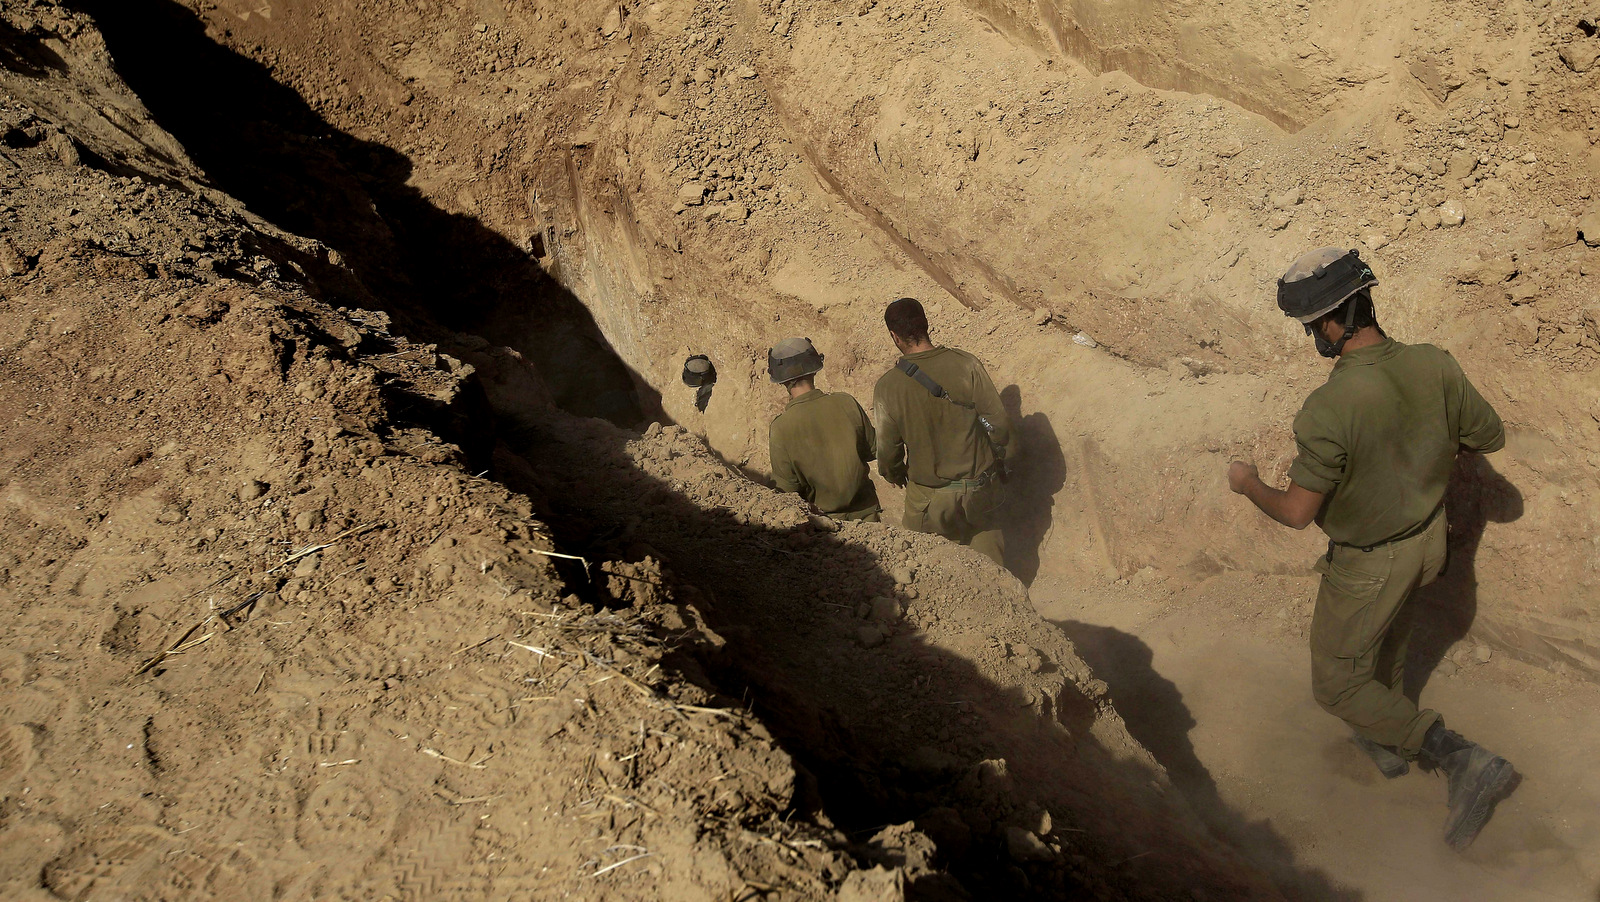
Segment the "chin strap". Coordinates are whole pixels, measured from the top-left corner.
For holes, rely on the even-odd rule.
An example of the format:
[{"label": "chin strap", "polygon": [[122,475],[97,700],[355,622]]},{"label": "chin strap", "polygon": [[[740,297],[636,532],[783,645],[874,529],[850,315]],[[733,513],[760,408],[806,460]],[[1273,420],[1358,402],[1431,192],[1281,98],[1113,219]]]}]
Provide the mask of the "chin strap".
[{"label": "chin strap", "polygon": [[1342,337],[1336,342],[1328,342],[1319,328],[1312,330],[1317,348],[1321,355],[1328,358],[1338,357],[1342,352],[1343,348],[1347,342],[1358,330],[1354,324],[1356,317],[1356,304],[1350,301],[1346,305],[1346,314],[1344,318],[1344,331]]}]

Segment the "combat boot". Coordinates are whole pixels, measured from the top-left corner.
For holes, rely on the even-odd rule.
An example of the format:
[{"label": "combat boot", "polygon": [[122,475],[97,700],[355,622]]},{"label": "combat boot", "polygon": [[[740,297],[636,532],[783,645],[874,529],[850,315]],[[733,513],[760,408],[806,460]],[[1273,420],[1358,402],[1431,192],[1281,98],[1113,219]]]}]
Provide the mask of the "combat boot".
[{"label": "combat boot", "polygon": [[1385,778],[1394,779],[1409,773],[1409,763],[1390,748],[1371,741],[1357,733],[1352,733],[1351,742],[1367,754],[1376,765]]},{"label": "combat boot", "polygon": [[1491,815],[1496,804],[1506,796],[1513,786],[1517,772],[1507,760],[1447,729],[1441,720],[1432,725],[1424,736],[1421,753],[1444,771],[1448,779],[1448,803],[1450,810],[1445,827],[1445,841],[1455,850],[1462,851],[1470,846]]}]

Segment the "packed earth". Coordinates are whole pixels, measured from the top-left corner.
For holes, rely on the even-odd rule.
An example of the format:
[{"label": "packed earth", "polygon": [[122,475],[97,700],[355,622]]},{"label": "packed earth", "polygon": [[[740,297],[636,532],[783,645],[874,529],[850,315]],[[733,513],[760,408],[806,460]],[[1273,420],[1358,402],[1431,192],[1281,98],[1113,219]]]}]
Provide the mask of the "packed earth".
[{"label": "packed earth", "polygon": [[[1135,0],[577,0],[0,0],[0,897],[19,900],[384,899],[894,900],[1031,899],[1589,900],[1600,890],[1600,657],[1600,9],[1586,0],[1148,3]],[[1522,780],[1469,851],[1445,847],[1440,774],[1385,781],[1310,696],[1307,642],[1321,534],[1281,530],[1227,490],[1226,463],[1240,457],[1280,482],[1293,456],[1292,416],[1328,370],[1272,302],[1274,281],[1301,251],[1327,244],[1356,247],[1378,275],[1377,312],[1392,335],[1449,349],[1506,422],[1506,450],[1459,462],[1448,498],[1451,566],[1422,596],[1408,680],[1426,703],[1515,763]],[[1019,433],[1001,567],[969,548],[899,528],[901,491],[879,481],[884,523],[836,522],[771,487],[766,430],[786,398],[766,377],[767,348],[806,335],[826,356],[819,384],[862,401],[895,359],[882,307],[902,295],[925,303],[935,339],[983,360]],[[710,357],[719,376],[703,406],[679,376],[689,354]]]}]

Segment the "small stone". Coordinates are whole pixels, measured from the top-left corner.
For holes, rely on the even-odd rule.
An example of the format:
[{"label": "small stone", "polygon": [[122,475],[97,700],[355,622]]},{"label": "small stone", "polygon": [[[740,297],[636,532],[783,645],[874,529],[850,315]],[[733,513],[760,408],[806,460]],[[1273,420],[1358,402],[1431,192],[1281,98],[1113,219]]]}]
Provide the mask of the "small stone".
[{"label": "small stone", "polygon": [[1440,675],[1446,677],[1451,677],[1459,673],[1460,668],[1455,662],[1448,658],[1442,658],[1436,668],[1436,672]]},{"label": "small stone", "polygon": [[1377,233],[1370,233],[1362,238],[1362,242],[1370,251],[1376,251],[1388,245],[1389,239],[1384,235]]},{"label": "small stone", "polygon": [[22,255],[8,238],[0,235],[0,273],[9,276],[16,276],[25,274],[30,267],[26,258]]},{"label": "small stone", "polygon": [[1047,861],[1054,857],[1048,846],[1036,835],[1030,831],[1016,826],[1009,826],[1006,830],[1007,849],[1012,859],[1019,863]]},{"label": "small stone", "polygon": [[677,196],[678,202],[687,206],[696,206],[702,204],[709,189],[705,184],[698,182],[687,182],[679,188]]},{"label": "small stone", "polygon": [[1428,207],[1420,211],[1418,215],[1418,222],[1424,229],[1431,230],[1439,228],[1441,224],[1441,215],[1438,209],[1432,207]]},{"label": "small stone", "polygon": [[1600,206],[1596,206],[1580,217],[1577,223],[1578,232],[1583,243],[1589,247],[1600,247]]},{"label": "small stone", "polygon": [[1462,225],[1465,219],[1465,207],[1459,199],[1451,198],[1438,207],[1441,227],[1450,228]]},{"label": "small stone", "polygon": [[653,437],[659,435],[662,431],[662,424],[658,421],[652,421],[644,433],[646,437]]},{"label": "small stone", "polygon": [[1480,665],[1487,664],[1492,658],[1492,649],[1486,645],[1477,645],[1472,652],[1472,661],[1476,664]]},{"label": "small stone", "polygon": [[1447,167],[1447,173],[1450,178],[1459,180],[1464,179],[1475,171],[1478,165],[1477,155],[1465,150],[1460,150],[1451,155]]},{"label": "small stone", "polygon": [[1285,230],[1292,220],[1292,214],[1286,211],[1280,211],[1269,218],[1268,223],[1269,228],[1274,231]]},{"label": "small stone", "polygon": [[319,554],[313,554],[299,560],[293,572],[294,577],[303,579],[314,575],[320,565]]},{"label": "small stone", "polygon": [[758,74],[756,70],[749,66],[740,66],[735,71],[736,75],[742,79],[748,79],[755,78]]},{"label": "small stone", "polygon": [[322,526],[325,521],[325,514],[320,510],[303,511],[295,517],[295,527],[302,532],[309,532]]},{"label": "small stone", "polygon": [[238,492],[239,499],[244,502],[250,502],[258,499],[264,495],[268,489],[267,485],[260,481],[252,479],[245,482]]},{"label": "small stone", "polygon": [[1585,73],[1595,66],[1596,62],[1600,60],[1600,41],[1589,40],[1585,41],[1576,40],[1562,46],[1558,51],[1558,55],[1567,68],[1576,73]]},{"label": "small stone", "polygon": [[899,602],[894,598],[883,596],[878,596],[871,599],[870,606],[870,620],[882,624],[888,624],[900,620],[901,612]]},{"label": "small stone", "polygon": [[1097,341],[1087,334],[1082,332],[1077,332],[1073,337],[1073,342],[1078,345],[1086,348],[1093,349],[1099,346]]},{"label": "small stone", "polygon": [[318,400],[324,396],[325,390],[321,383],[313,380],[303,380],[296,384],[295,392],[297,396],[313,401]]},{"label": "small stone", "polygon": [[1427,172],[1427,168],[1419,162],[1412,160],[1408,160],[1400,163],[1400,168],[1407,173],[1416,177],[1423,177]]},{"label": "small stone", "polygon": [[721,216],[725,221],[734,222],[742,222],[747,219],[750,214],[749,208],[741,204],[735,203],[731,203],[722,207],[721,212]]},{"label": "small stone", "polygon": [[864,625],[856,629],[856,639],[863,648],[874,648],[882,645],[885,639],[884,633],[876,625]]},{"label": "small stone", "polygon": [[1052,320],[1052,314],[1050,310],[1043,308],[1039,308],[1034,312],[1033,323],[1037,326],[1045,326]]},{"label": "small stone", "polygon": [[1502,121],[1502,125],[1507,129],[1515,129],[1520,127],[1520,121],[1519,117],[1513,116],[1506,116]]},{"label": "small stone", "polygon": [[908,565],[899,565],[892,569],[892,576],[896,585],[899,586],[909,585],[913,580],[915,575],[915,569]]},{"label": "small stone", "polygon": [[1225,158],[1231,158],[1237,156],[1244,151],[1244,146],[1241,140],[1236,137],[1229,137],[1222,140],[1216,148],[1215,153],[1220,157]]},{"label": "small stone", "polygon": [[1297,186],[1273,197],[1272,202],[1275,207],[1281,210],[1286,210],[1298,205],[1303,201],[1303,190]]}]

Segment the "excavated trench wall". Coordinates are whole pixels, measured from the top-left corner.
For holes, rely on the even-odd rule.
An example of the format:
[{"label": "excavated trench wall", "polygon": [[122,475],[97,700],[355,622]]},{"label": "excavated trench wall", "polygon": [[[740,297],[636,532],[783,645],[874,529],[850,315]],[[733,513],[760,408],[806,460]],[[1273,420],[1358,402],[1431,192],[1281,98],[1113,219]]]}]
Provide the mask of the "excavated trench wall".
[{"label": "excavated trench wall", "polygon": [[[1290,4],[1172,9],[1145,4],[987,3],[926,14],[864,4],[858,14],[787,0],[776,3],[511,8],[403,20],[435,44],[395,35],[397,60],[381,49],[389,27],[356,11],[282,3],[270,19],[230,9],[207,20],[281,62],[280,74],[356,130],[385,131],[419,160],[410,184],[458,205],[534,256],[591,315],[600,334],[671,418],[706,436],[718,454],[759,474],[765,467],[765,428],[778,403],[760,368],[765,347],[795,332],[827,345],[830,384],[865,398],[892,358],[877,323],[882,301],[907,292],[932,300],[942,340],[979,352],[1034,422],[1051,471],[1029,485],[1040,543],[1030,576],[1091,581],[1152,574],[1176,586],[1305,572],[1319,541],[1273,528],[1227,492],[1220,475],[1230,457],[1249,457],[1280,478],[1293,452],[1287,423],[1325,371],[1270,306],[1270,283],[1287,260],[1312,245],[1361,241],[1382,277],[1385,324],[1403,339],[1433,341],[1455,352],[1510,425],[1507,452],[1462,469],[1452,500],[1457,567],[1432,597],[1456,640],[1466,633],[1539,665],[1600,676],[1594,480],[1600,457],[1592,391],[1600,328],[1582,304],[1582,272],[1595,265],[1575,228],[1596,163],[1556,110],[1586,76],[1563,66],[1565,8],[1540,21],[1473,3],[1450,25],[1425,4],[1315,9]],[[676,376],[690,351],[712,352],[722,374],[710,411],[696,412]],[[352,85],[375,95],[416,95],[400,108],[364,107]],[[343,48],[333,60],[295,56],[316,37]],[[726,184],[724,188],[675,204],[685,184]],[[488,153],[455,152],[453,127]],[[1460,207],[1465,225],[1438,228],[1439,216]]]}]

